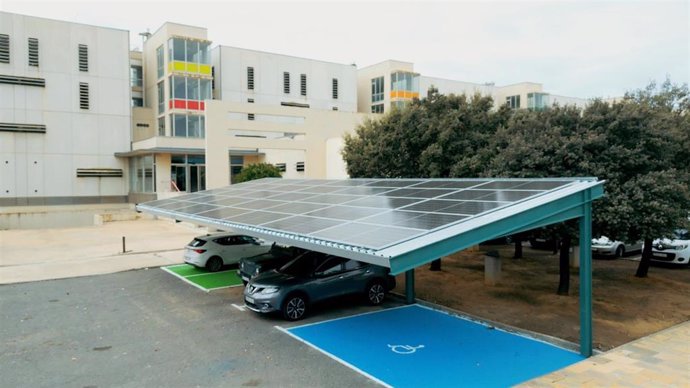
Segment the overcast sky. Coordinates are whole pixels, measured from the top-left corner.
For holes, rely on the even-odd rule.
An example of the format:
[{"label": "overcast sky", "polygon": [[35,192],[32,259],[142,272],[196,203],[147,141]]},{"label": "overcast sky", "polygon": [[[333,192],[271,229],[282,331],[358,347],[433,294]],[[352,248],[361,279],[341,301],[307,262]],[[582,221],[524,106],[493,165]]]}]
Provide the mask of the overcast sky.
[{"label": "overcast sky", "polygon": [[0,10],[17,13],[129,30],[132,47],[142,47],[138,33],[148,30],[153,32],[166,21],[205,27],[212,43],[348,64],[355,63],[360,68],[388,59],[413,62],[416,71],[424,75],[478,83],[491,82],[502,85],[526,81],[543,83],[546,92],[574,97],[619,96],[627,91],[643,87],[652,80],[663,81],[667,75],[676,83],[690,83],[690,1],[525,1],[379,2],[347,1],[296,2],[292,1],[267,2],[263,1],[242,2],[92,1],[85,2],[0,0]]}]

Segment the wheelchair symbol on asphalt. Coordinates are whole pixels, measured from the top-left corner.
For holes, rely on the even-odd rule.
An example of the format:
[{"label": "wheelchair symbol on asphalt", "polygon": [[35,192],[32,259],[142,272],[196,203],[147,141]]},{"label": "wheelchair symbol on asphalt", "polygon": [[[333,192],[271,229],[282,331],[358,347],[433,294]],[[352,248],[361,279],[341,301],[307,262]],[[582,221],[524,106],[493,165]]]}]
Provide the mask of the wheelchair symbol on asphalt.
[{"label": "wheelchair symbol on asphalt", "polygon": [[411,354],[415,353],[418,349],[424,348],[424,345],[415,346],[405,345],[392,345],[388,344],[387,346],[394,352],[398,354]]}]

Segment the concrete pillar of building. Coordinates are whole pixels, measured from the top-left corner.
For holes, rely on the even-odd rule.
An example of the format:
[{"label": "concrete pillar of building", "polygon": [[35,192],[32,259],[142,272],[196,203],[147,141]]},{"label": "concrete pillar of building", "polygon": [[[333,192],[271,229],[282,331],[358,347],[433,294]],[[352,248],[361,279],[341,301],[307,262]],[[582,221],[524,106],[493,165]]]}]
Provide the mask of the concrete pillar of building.
[{"label": "concrete pillar of building", "polygon": [[485,284],[488,285],[493,286],[499,283],[501,279],[501,263],[500,256],[497,251],[490,251],[485,254],[484,258],[484,262]]}]

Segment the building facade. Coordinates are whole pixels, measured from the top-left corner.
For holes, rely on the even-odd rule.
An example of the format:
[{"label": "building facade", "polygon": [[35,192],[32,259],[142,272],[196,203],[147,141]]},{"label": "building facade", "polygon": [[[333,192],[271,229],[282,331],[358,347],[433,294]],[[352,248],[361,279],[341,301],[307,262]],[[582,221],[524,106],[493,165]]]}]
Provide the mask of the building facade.
[{"label": "building facade", "polygon": [[212,46],[205,28],[165,22],[154,34],[145,33],[142,51],[129,51],[129,31],[119,30],[0,12],[0,206],[68,205],[139,202],[227,185],[248,164],[263,162],[277,166],[286,178],[344,178],[348,176],[341,154],[344,134],[350,133],[369,115],[384,113],[426,96],[432,87],[443,94],[479,94],[493,97],[497,104],[506,104],[515,109],[542,109],[554,103],[584,106],[586,100],[545,93],[541,84],[527,82],[504,86],[473,83],[425,76],[415,72],[413,63],[389,60],[359,70],[354,66],[220,45]]},{"label": "building facade", "polygon": [[130,78],[128,62],[129,36],[127,31],[86,25],[0,12],[0,206],[73,205],[127,202],[128,186],[126,178],[127,166],[124,160],[115,157],[115,153],[129,147],[130,139]]},{"label": "building facade", "polygon": [[553,95],[544,91],[541,83],[525,82],[502,86],[497,86],[493,83],[482,84],[424,76],[414,71],[413,63],[392,60],[388,60],[358,70],[358,105],[360,112],[384,113],[395,107],[401,107],[410,102],[415,98],[424,98],[432,87],[442,94],[459,94],[489,96],[493,98],[495,106],[506,105],[514,109],[544,109],[554,104],[584,107],[587,103],[586,99]]}]

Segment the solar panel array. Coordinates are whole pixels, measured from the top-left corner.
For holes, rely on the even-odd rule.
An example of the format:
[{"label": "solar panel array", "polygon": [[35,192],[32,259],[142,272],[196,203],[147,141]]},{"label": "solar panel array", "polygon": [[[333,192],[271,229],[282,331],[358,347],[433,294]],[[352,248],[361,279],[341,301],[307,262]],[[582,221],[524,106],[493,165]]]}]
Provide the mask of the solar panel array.
[{"label": "solar panel array", "polygon": [[142,210],[152,210],[177,218],[206,219],[230,225],[262,228],[269,231],[286,233],[376,250],[443,228],[466,221],[471,218],[559,189],[578,180],[575,179],[520,179],[504,180],[482,179],[359,179],[337,180],[297,180],[270,178],[140,204]]}]

